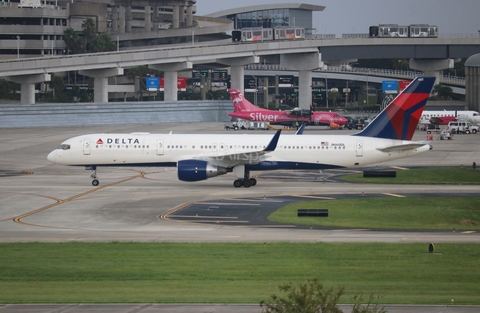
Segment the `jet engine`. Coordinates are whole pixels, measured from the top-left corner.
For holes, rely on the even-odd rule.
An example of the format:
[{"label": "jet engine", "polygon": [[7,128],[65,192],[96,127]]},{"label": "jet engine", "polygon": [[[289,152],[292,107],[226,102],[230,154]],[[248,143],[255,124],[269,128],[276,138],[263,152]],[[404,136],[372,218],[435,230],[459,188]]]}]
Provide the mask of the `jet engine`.
[{"label": "jet engine", "polygon": [[221,167],[214,165],[210,164],[206,161],[191,159],[193,160],[182,160],[177,163],[178,179],[182,181],[199,181],[225,174],[228,172],[227,168]]}]

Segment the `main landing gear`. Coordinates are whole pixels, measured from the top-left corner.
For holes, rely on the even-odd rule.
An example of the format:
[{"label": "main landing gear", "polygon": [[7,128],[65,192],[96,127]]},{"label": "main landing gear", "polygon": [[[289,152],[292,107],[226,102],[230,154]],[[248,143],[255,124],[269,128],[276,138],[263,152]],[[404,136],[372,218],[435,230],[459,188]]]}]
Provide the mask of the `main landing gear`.
[{"label": "main landing gear", "polygon": [[257,184],[257,180],[254,178],[250,178],[250,174],[248,170],[245,169],[245,171],[244,178],[235,180],[233,184],[235,188],[243,187],[247,188],[255,186]]},{"label": "main landing gear", "polygon": [[99,185],[99,181],[97,176],[96,173],[96,166],[89,166],[91,167],[86,167],[86,169],[90,169],[91,171],[92,184],[93,186],[97,186]]},{"label": "main landing gear", "polygon": [[242,187],[248,188],[257,184],[257,180],[254,178],[251,178],[247,179],[238,179],[233,182],[234,187],[238,188],[244,186]]}]

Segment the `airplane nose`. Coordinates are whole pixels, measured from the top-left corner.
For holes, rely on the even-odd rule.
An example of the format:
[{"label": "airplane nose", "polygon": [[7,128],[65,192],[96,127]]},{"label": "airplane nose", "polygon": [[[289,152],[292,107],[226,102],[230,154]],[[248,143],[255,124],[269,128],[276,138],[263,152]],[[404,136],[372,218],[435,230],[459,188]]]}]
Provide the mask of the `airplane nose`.
[{"label": "airplane nose", "polygon": [[55,163],[55,156],[56,152],[54,151],[53,151],[49,153],[47,157],[47,158],[50,162]]}]

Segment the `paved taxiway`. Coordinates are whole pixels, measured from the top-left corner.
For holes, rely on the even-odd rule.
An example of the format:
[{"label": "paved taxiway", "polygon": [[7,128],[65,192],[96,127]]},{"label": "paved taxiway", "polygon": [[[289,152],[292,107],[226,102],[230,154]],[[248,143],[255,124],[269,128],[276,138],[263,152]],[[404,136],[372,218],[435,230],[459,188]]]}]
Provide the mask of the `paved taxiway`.
[{"label": "paved taxiway", "polygon": [[[255,201],[255,209],[260,210],[270,202],[281,207],[283,195],[300,200],[348,195],[437,193],[478,194],[480,188],[476,186],[380,185],[369,185],[340,183],[324,178],[303,181],[300,175],[292,179],[274,179],[260,176],[258,185],[252,188],[233,188],[234,175],[228,174],[201,182],[191,183],[177,181],[175,168],[99,168],[100,187],[91,186],[90,173],[82,168],[53,165],[46,160],[46,155],[65,139],[82,134],[98,132],[133,132],[138,131],[188,133],[225,133],[222,123],[198,123],[194,124],[177,124],[58,128],[1,129],[2,139],[0,147],[0,242],[37,241],[147,241],[198,242],[230,241],[236,242],[291,241],[372,241],[395,242],[480,242],[480,233],[438,232],[414,232],[310,229],[257,224],[232,227],[228,222],[203,224],[171,221],[160,217],[174,209],[193,203],[198,204],[216,202],[223,199],[233,199],[237,203],[245,199],[245,207]],[[419,155],[382,164],[393,166],[470,166],[474,162],[480,163],[480,134],[474,135],[457,135],[453,141],[434,140],[434,150]],[[349,131],[331,131],[320,127],[307,129],[306,134],[349,133]],[[425,140],[425,132],[417,131],[414,139]],[[246,133],[268,133],[274,135],[273,131],[242,131]],[[294,132],[283,132],[287,137]]]},{"label": "paved taxiway", "polygon": [[[0,222],[0,242],[22,242],[31,241],[54,242],[77,241],[147,241],[192,242],[256,242],[279,241],[308,242],[324,241],[329,242],[461,242],[480,243],[480,232],[418,232],[315,229],[272,225],[262,220],[269,210],[289,202],[323,198],[338,198],[346,196],[382,196],[434,194],[446,193],[479,195],[479,186],[377,185],[348,184],[331,181],[328,176],[312,179],[303,179],[304,173],[290,171],[287,179],[263,175],[258,180],[258,185],[252,188],[232,188],[233,175],[229,174],[201,182],[189,183],[177,181],[175,168],[99,168],[100,187],[91,186],[90,173],[82,168],[52,165],[46,159],[47,154],[67,138],[82,134],[104,132],[127,132],[224,133],[222,122],[190,124],[132,125],[123,126],[8,129],[0,129]],[[16,312],[28,310],[38,312],[154,312],[238,312],[253,313],[262,310],[256,305],[57,305],[0,305],[0,312]],[[473,162],[480,164],[480,134],[474,135],[458,135],[451,141],[433,140],[434,150],[409,158],[382,164],[382,166],[471,166]],[[194,223],[175,220],[174,214],[167,218],[160,218],[179,208],[212,207],[226,207],[222,203],[234,202],[242,208],[244,216],[231,214],[226,218],[213,217],[220,223]],[[388,312],[477,312],[479,307],[437,306],[388,306]],[[307,128],[305,134],[346,134],[352,131],[333,131],[322,128]],[[261,215],[254,222],[244,217],[252,209]],[[426,133],[417,130],[414,140],[425,140]],[[273,131],[242,131],[246,133],[268,133],[273,136]],[[184,210],[182,215],[192,215],[193,211]],[[237,227],[232,225],[231,220],[237,220]],[[281,135],[293,135],[292,131]]]}]

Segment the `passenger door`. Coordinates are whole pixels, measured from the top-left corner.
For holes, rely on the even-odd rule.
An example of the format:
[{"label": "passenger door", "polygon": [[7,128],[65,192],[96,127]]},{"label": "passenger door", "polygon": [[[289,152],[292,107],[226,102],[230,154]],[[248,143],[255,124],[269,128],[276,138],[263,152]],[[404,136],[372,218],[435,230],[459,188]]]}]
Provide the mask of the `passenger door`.
[{"label": "passenger door", "polygon": [[85,138],[83,142],[83,154],[86,155],[90,155],[91,153],[91,139],[89,138]]}]

